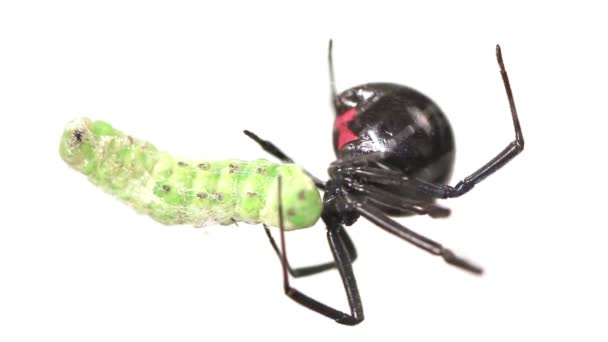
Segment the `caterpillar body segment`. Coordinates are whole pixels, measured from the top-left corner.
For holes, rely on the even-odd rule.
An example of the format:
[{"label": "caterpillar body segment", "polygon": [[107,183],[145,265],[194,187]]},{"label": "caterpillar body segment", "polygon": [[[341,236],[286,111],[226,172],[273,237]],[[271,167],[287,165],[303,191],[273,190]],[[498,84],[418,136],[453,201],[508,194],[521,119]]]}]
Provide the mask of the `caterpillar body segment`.
[{"label": "caterpillar body segment", "polygon": [[151,144],[124,134],[104,121],[92,121],[87,118],[79,118],[67,124],[60,143],[60,154],[66,163],[89,178],[91,182],[130,205],[139,212],[143,213],[164,224],[189,224],[200,226],[216,223],[225,225],[240,222],[255,224],[264,223],[270,226],[278,227],[277,176],[281,176],[284,185],[282,191],[282,204],[285,214],[284,229],[289,230],[311,227],[319,219],[322,207],[322,202],[313,180],[308,177],[299,166],[292,164],[277,164],[262,159],[251,161],[231,160],[214,161],[208,160],[191,160],[175,157],[166,152],[160,151]]}]

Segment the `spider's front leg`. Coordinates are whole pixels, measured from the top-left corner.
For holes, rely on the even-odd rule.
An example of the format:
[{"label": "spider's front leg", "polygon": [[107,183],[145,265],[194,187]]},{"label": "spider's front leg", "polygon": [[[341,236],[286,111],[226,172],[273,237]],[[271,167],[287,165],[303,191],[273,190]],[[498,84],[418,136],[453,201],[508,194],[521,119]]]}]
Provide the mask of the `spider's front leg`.
[{"label": "spider's front leg", "polygon": [[344,229],[334,217],[324,214],[322,218],[327,227],[327,234],[328,242],[334,258],[335,265],[339,272],[345,288],[350,310],[350,314],[340,311],[320,302],[298,290],[290,285],[287,259],[282,205],[281,196],[282,189],[281,178],[279,178],[279,216],[281,243],[281,251],[280,255],[282,263],[282,267],[284,290],[285,294],[298,303],[308,308],[334,320],[340,324],[351,325],[356,325],[364,320],[363,310],[358,288],[351,264],[352,260],[347,248],[346,244],[340,231]]},{"label": "spider's front leg", "polygon": [[365,160],[344,161],[334,164],[332,168],[339,169],[344,172],[348,172],[370,183],[385,185],[395,187],[403,187],[434,198],[452,198],[461,196],[465,194],[469,191],[477,184],[500,169],[524,150],[524,140],[511,87],[502,56],[500,45],[496,45],[496,53],[501,75],[506,92],[510,108],[515,135],[515,139],[511,142],[499,153],[492,159],[477,170],[453,186],[442,184],[438,184],[413,177],[405,176],[401,172],[389,169],[377,168],[373,167]]},{"label": "spider's front leg", "polygon": [[[337,267],[335,261],[331,261],[315,265],[292,268],[288,260],[286,260],[287,269],[290,275],[295,278],[303,277],[320,273]],[[338,233],[344,244],[349,256],[351,264],[357,259],[357,252],[355,246],[347,232],[346,229],[339,229]],[[272,235],[267,225],[263,225],[266,234],[272,247],[279,258],[282,260],[282,255],[280,250]]]},{"label": "spider's front leg", "polygon": [[[294,163],[293,159],[288,156],[282,151],[273,143],[270,141],[264,140],[254,133],[244,129],[243,133],[256,142],[265,151],[274,156],[280,160],[285,163]],[[313,180],[318,189],[325,190],[325,183],[305,169],[303,169],[306,174]]]}]

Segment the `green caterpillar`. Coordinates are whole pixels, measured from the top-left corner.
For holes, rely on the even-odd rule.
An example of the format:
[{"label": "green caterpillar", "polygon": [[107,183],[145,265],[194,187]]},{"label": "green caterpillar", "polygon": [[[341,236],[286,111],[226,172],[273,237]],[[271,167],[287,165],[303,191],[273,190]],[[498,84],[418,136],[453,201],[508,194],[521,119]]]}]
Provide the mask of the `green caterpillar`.
[{"label": "green caterpillar", "polygon": [[206,160],[192,161],[175,157],[159,150],[151,144],[124,134],[106,122],[80,118],[67,123],[60,144],[60,155],[68,165],[87,176],[91,182],[130,205],[138,212],[143,213],[164,224],[191,224],[197,226],[217,223],[225,225],[240,222],[255,224],[263,223],[270,226],[278,227],[278,175],[283,179],[282,204],[285,213],[284,230],[291,230],[313,226],[320,217],[322,206],[320,196],[313,181],[299,166],[292,164],[277,164],[261,159],[248,162],[237,160],[212,161]]}]

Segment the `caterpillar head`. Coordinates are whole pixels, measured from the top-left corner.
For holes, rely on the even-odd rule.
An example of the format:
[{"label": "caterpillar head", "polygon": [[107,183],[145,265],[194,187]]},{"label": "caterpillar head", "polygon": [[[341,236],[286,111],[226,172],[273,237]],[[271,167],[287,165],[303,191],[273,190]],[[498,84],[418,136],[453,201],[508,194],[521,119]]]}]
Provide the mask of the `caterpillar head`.
[{"label": "caterpillar head", "polygon": [[[282,183],[281,192],[281,202],[283,210],[284,230],[291,230],[305,228],[313,226],[318,220],[321,214],[323,205],[319,193],[312,179],[307,175],[303,171],[299,166],[292,164],[283,164],[280,173]],[[261,216],[264,222],[271,226],[279,227],[278,206],[278,178],[275,184],[268,193],[268,200]]]},{"label": "caterpillar head", "polygon": [[100,147],[106,137],[116,136],[121,133],[114,129],[108,124],[102,121],[92,121],[87,118],[79,118],[71,121],[66,125],[61,138],[59,151],[61,156],[66,163],[75,169],[87,174],[94,167],[96,162],[100,156]]}]

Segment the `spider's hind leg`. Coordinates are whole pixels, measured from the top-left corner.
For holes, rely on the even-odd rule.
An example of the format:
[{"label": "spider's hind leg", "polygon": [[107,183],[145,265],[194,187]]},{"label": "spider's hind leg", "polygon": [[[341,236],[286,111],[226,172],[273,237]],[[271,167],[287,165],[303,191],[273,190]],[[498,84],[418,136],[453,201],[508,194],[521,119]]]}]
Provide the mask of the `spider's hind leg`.
[{"label": "spider's hind leg", "polygon": [[390,218],[381,210],[370,204],[368,199],[364,198],[359,199],[351,195],[347,195],[346,199],[359,214],[386,231],[397,236],[426,251],[434,255],[441,256],[447,263],[475,274],[482,274],[483,270],[478,266],[456,255],[450,249],[446,248],[439,243],[428,238],[409,229]]}]

